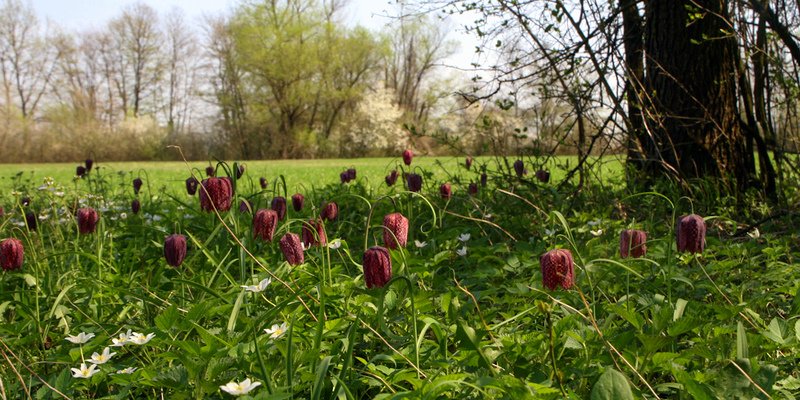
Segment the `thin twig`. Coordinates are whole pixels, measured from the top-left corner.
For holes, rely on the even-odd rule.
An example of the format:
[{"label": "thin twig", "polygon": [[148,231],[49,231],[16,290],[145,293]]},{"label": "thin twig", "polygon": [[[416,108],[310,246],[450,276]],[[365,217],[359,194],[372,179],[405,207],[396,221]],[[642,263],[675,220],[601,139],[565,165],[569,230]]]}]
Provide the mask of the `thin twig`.
[{"label": "thin twig", "polygon": [[404,354],[400,352],[395,348],[378,332],[362,320],[361,319],[360,323],[372,332],[386,345],[394,352],[402,357],[408,364],[414,368],[423,379],[427,379],[427,375],[408,358]]}]

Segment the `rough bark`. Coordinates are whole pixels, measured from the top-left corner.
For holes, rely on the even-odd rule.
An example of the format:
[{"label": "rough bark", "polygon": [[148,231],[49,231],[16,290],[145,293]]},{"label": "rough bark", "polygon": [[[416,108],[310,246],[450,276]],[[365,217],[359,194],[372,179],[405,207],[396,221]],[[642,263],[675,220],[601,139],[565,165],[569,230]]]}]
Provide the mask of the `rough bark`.
[{"label": "rough bark", "polygon": [[645,85],[649,98],[647,121],[656,148],[647,155],[649,160],[663,160],[663,165],[649,164],[658,169],[671,171],[682,179],[717,177],[728,183],[728,191],[742,191],[751,185],[751,171],[747,166],[753,164],[753,153],[747,151],[746,139],[741,129],[737,101],[737,38],[731,27],[727,1],[721,0],[651,0],[646,3],[645,31],[646,75]]}]

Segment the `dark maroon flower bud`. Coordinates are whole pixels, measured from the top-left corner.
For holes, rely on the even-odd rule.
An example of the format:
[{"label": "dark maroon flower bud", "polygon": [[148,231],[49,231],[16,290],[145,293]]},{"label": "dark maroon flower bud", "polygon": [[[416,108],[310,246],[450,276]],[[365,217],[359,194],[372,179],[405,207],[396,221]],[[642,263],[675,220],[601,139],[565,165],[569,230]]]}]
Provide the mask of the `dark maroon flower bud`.
[{"label": "dark maroon flower bud", "polygon": [[138,178],[135,178],[133,181],[133,185],[134,193],[137,194],[139,193],[141,186],[142,188],[143,183],[142,179]]},{"label": "dark maroon flower bud", "polygon": [[131,209],[134,214],[138,214],[139,210],[140,212],[141,205],[139,200],[138,199],[134,199],[131,204]]},{"label": "dark maroon flower bud", "polygon": [[443,200],[448,200],[451,198],[452,194],[452,189],[450,184],[448,183],[443,183],[440,187],[440,194]]},{"label": "dark maroon flower bud", "polygon": [[287,208],[286,200],[283,196],[279,196],[272,199],[271,203],[271,207],[277,214],[279,220],[283,220],[286,216]]},{"label": "dark maroon flower bud", "polygon": [[20,240],[13,238],[8,238],[0,242],[0,266],[6,271],[20,269],[23,263],[24,249],[22,242]]},{"label": "dark maroon flower bud", "polygon": [[92,172],[91,171],[93,167],[93,163],[94,163],[93,159],[86,159],[85,162],[86,173]]},{"label": "dark maroon flower bud", "polygon": [[481,186],[484,187],[488,184],[487,183],[488,178],[486,172],[482,173],[480,178]]},{"label": "dark maroon flower bud", "polygon": [[411,164],[413,158],[413,154],[411,150],[410,149],[406,149],[402,154],[403,161],[406,166],[407,164],[407,166]]},{"label": "dark maroon flower bud", "polygon": [[259,209],[254,215],[252,223],[253,234],[254,238],[260,238],[261,240],[271,242],[272,242],[278,219],[278,215],[274,210],[268,209]]},{"label": "dark maroon flower bud", "polygon": [[472,196],[474,196],[478,194],[478,187],[476,183],[472,182],[468,185],[468,193]]},{"label": "dark maroon flower bud", "polygon": [[266,178],[264,177],[260,177],[259,182],[262,189],[266,189],[268,184],[268,182]]},{"label": "dark maroon flower bud", "polygon": [[570,251],[565,249],[556,249],[548,252],[540,257],[540,263],[544,286],[551,290],[555,290],[559,286],[566,290],[570,289],[574,282],[574,265],[572,256]]},{"label": "dark maroon flower bud", "polygon": [[348,172],[346,171],[344,171],[340,173],[340,180],[342,184],[345,184],[349,182],[350,181]]},{"label": "dark maroon flower bud", "polygon": [[335,202],[328,202],[323,205],[321,214],[321,218],[331,221],[335,220],[338,216],[339,211],[338,206]]},{"label": "dark maroon flower bud", "polygon": [[535,175],[538,180],[543,183],[548,183],[550,178],[550,173],[547,171],[541,169],[537,171]]},{"label": "dark maroon flower bud", "polygon": [[466,169],[470,169],[473,163],[473,158],[468,156],[467,158],[466,156],[465,163]]},{"label": "dark maroon flower bud", "polygon": [[312,219],[302,226],[302,242],[306,248],[313,246],[325,246],[327,243],[327,238],[324,227],[324,223],[318,219]]},{"label": "dark maroon flower bud", "polygon": [[646,243],[647,239],[646,232],[639,230],[622,230],[620,238],[620,254],[621,258],[626,258],[630,257],[635,258],[639,258],[645,256],[646,252]]},{"label": "dark maroon flower bud", "polygon": [[522,177],[525,171],[524,166],[524,162],[521,160],[516,160],[513,165],[513,167],[518,177]]},{"label": "dark maroon flower bud", "polygon": [[692,214],[679,218],[676,231],[678,252],[702,253],[705,245],[706,227],[704,220],[700,215]]},{"label": "dark maroon flower bud", "polygon": [[241,178],[242,177],[244,173],[246,168],[244,164],[238,164],[238,165],[235,171],[236,177],[237,180]]},{"label": "dark maroon flower bud", "polygon": [[199,189],[199,198],[202,211],[211,212],[215,209],[220,212],[227,211],[231,208],[233,191],[230,178],[219,178],[211,177],[202,181],[202,188]]},{"label": "dark maroon flower bud", "polygon": [[173,234],[165,238],[164,249],[164,255],[168,265],[175,267],[180,266],[184,260],[187,252],[187,243],[185,235]]},{"label": "dark maroon flower bud", "polygon": [[422,177],[419,175],[414,173],[410,173],[406,176],[408,189],[413,192],[419,192],[422,187]]},{"label": "dark maroon flower bud", "polygon": [[380,288],[386,285],[392,277],[392,267],[390,254],[386,248],[378,246],[374,246],[366,250],[363,257],[363,264],[364,278],[367,288]]},{"label": "dark maroon flower bud", "polygon": [[76,176],[81,177],[83,177],[87,172],[85,167],[81,165],[76,167]]},{"label": "dark maroon flower bud", "polygon": [[385,181],[388,187],[389,186],[393,186],[396,182],[398,177],[398,173],[397,170],[393,170],[385,177]]},{"label": "dark maroon flower bud", "polygon": [[35,213],[30,211],[25,214],[26,225],[28,229],[32,231],[36,231],[37,229],[37,217]]},{"label": "dark maroon flower bud", "polygon": [[239,212],[242,213],[250,213],[252,209],[252,206],[248,199],[243,199],[240,201],[239,208]]},{"label": "dark maroon flower bud", "polygon": [[293,233],[287,233],[280,239],[279,243],[281,250],[287,262],[293,266],[302,264],[304,261],[304,257],[302,244],[298,235]]},{"label": "dark maroon flower bud", "polygon": [[97,222],[99,221],[99,216],[97,212],[92,208],[82,208],[77,211],[77,222],[80,234],[85,234],[94,233],[96,229]]},{"label": "dark maroon flower bud", "polygon": [[213,166],[209,166],[205,168],[205,170],[207,177],[214,177],[215,175],[215,169]]},{"label": "dark maroon flower bud", "polygon": [[198,185],[199,183],[197,179],[193,177],[189,177],[185,182],[186,186],[187,194],[191,196],[195,195],[197,191]]},{"label": "dark maroon flower bud", "polygon": [[304,205],[304,196],[299,193],[295,193],[297,194],[292,195],[292,204],[295,211],[298,212],[302,210]]},{"label": "dark maroon flower bud", "polygon": [[4,209],[1,205],[0,207],[0,217],[3,217],[5,214]]},{"label": "dark maroon flower bud", "polygon": [[385,215],[383,222],[383,238],[385,246],[390,249],[395,249],[406,246],[409,226],[409,221],[400,213],[393,213]]},{"label": "dark maroon flower bud", "polygon": [[26,207],[30,205],[31,201],[31,198],[27,196],[23,197],[22,197],[20,201],[22,206]]}]

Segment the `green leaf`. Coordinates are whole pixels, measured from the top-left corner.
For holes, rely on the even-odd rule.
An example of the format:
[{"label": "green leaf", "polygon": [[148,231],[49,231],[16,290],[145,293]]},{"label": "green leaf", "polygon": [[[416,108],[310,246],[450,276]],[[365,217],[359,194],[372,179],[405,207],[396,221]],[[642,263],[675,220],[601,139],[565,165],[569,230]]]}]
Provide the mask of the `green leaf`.
[{"label": "green leaf", "polygon": [[685,309],[688,304],[688,301],[681,298],[679,298],[676,302],[675,309],[673,315],[673,321],[677,321],[678,320],[683,316]]},{"label": "green leaf", "polygon": [[796,321],[795,326],[795,333],[796,337],[800,342],[800,319]]},{"label": "green leaf", "polygon": [[737,338],[736,343],[737,359],[744,359],[748,358],[748,345],[745,328],[740,320],[737,324]]},{"label": "green leaf", "polygon": [[36,278],[30,274],[24,274],[22,276],[28,286],[33,287],[35,287],[37,283],[36,280]]},{"label": "green leaf", "polygon": [[619,400],[634,399],[629,383],[625,375],[609,366],[600,377],[592,389],[590,400]]},{"label": "green leaf", "polygon": [[770,323],[767,330],[763,332],[763,335],[773,341],[779,344],[784,345],[792,338],[787,338],[788,330],[785,321],[777,318],[773,318]]},{"label": "green leaf", "polygon": [[180,316],[176,306],[172,305],[166,309],[159,315],[155,319],[155,323],[157,328],[162,331],[166,332],[173,328],[178,320]]}]

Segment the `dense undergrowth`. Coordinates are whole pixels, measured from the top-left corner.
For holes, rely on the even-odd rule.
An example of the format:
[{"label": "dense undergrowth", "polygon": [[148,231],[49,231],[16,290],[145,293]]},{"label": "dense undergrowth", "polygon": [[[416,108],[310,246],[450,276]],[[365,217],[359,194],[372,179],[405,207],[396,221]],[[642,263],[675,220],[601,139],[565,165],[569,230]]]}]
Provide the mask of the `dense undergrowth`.
[{"label": "dense undergrowth", "polygon": [[[162,192],[154,182],[134,197],[129,175],[87,176],[75,184],[49,181],[15,189],[0,223],[0,237],[17,237],[26,248],[22,269],[3,272],[0,284],[1,398],[230,398],[219,386],[248,379],[261,383],[247,395],[259,399],[541,398],[608,399],[640,398],[711,399],[792,398],[800,392],[800,304],[796,216],[790,213],[758,223],[774,212],[766,204],[714,198],[690,200],[669,189],[634,194],[610,177],[581,188],[540,182],[531,174],[519,177],[506,165],[485,160],[449,173],[454,197],[443,201],[430,171],[420,171],[425,182],[420,194],[405,190],[402,178],[392,187],[358,180],[345,184],[335,182],[307,193],[302,211],[289,210],[271,243],[253,239],[250,213],[237,211],[240,199],[248,198],[254,209],[269,208],[273,196],[292,196],[278,176],[265,190],[246,172],[237,182],[233,209],[219,214],[201,212],[197,197],[187,195],[180,186]],[[399,211],[411,221],[407,248],[391,251],[394,278],[384,288],[366,289],[361,263],[365,248],[383,244],[382,216]],[[287,265],[277,242],[285,232],[300,233],[303,222],[319,215],[321,204],[332,201],[339,205],[338,219],[324,223],[329,245],[307,249],[301,266]],[[542,284],[539,256],[555,247],[572,250],[577,284],[570,290],[549,291]],[[674,229],[677,217],[691,213],[703,215],[709,229],[703,254],[678,253]],[[619,258],[619,231],[631,228],[647,231],[647,256],[639,259]],[[164,261],[164,237],[176,232],[187,236],[189,245],[185,261],[176,269]],[[78,207],[94,207],[101,215],[95,233],[80,235],[73,214]],[[74,369],[108,347],[116,353],[89,378],[74,377]],[[116,347],[110,345],[130,330],[153,338]],[[260,293],[243,289],[268,277],[272,282]],[[37,215],[37,231],[29,230],[23,215],[28,211]],[[83,332],[95,334],[83,345],[65,339]],[[134,215],[129,204],[137,196],[142,210]],[[468,183],[476,183],[478,194],[468,195]],[[482,171],[489,173],[486,187],[479,184]],[[228,165],[219,165],[216,171],[224,176]]]}]

